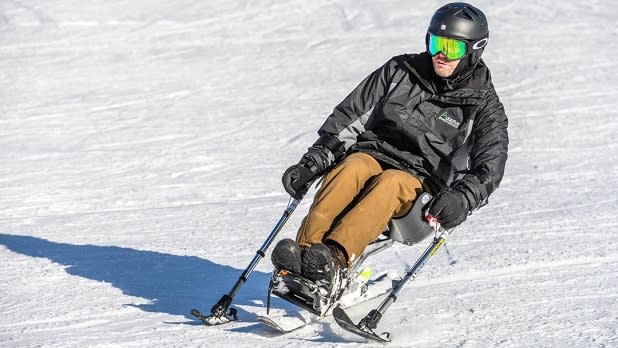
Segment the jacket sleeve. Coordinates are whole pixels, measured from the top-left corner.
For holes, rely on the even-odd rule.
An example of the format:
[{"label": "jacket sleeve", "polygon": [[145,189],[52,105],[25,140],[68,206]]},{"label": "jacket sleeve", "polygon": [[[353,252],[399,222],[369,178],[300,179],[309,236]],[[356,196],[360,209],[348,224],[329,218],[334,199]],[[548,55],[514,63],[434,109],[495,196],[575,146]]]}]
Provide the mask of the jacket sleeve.
[{"label": "jacket sleeve", "polygon": [[502,104],[492,86],[488,94],[487,102],[480,108],[475,126],[472,133],[473,140],[470,156],[470,169],[463,177],[452,185],[466,196],[470,205],[470,211],[477,209],[486,204],[489,196],[499,185],[503,177],[506,163],[509,139],[507,131],[508,121]]},{"label": "jacket sleeve", "polygon": [[341,141],[345,142],[346,149],[356,142],[356,137],[364,131],[364,126],[374,107],[378,102],[388,91],[389,82],[396,70],[397,61],[393,58],[362,81],[334,110],[328,117],[317,133],[322,136],[327,134],[335,136]]}]

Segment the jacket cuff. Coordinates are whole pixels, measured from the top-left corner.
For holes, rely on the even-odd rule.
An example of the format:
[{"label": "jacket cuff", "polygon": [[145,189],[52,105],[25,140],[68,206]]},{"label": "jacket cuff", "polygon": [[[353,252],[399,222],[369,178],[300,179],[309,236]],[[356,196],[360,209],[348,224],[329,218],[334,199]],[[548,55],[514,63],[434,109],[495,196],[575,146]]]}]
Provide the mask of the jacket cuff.
[{"label": "jacket cuff", "polygon": [[312,147],[321,147],[329,150],[334,158],[334,162],[340,160],[345,154],[345,142],[340,141],[336,136],[329,134],[325,134],[320,136],[316,142],[314,143]]}]

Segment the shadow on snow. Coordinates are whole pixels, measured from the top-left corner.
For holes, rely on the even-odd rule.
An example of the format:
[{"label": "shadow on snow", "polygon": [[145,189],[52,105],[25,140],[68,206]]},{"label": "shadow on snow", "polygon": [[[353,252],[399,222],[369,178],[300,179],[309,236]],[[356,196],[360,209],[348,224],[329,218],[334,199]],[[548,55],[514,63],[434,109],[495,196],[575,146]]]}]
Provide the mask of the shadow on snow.
[{"label": "shadow on snow", "polygon": [[[112,246],[76,245],[56,242],[29,236],[0,234],[0,244],[14,252],[33,257],[45,258],[65,266],[67,273],[85,278],[109,283],[126,294],[151,300],[150,303],[134,305],[145,311],[167,313],[192,318],[189,314],[191,308],[198,308],[204,313],[210,313],[210,309],[235,283],[242,271],[233,267],[222,265],[194,256],[183,256]],[[248,281],[235,298],[234,304],[243,305],[255,305],[255,300],[264,300],[270,277],[269,273],[254,271]],[[240,320],[254,315],[238,308]],[[248,263],[253,255],[246,255]]]}]

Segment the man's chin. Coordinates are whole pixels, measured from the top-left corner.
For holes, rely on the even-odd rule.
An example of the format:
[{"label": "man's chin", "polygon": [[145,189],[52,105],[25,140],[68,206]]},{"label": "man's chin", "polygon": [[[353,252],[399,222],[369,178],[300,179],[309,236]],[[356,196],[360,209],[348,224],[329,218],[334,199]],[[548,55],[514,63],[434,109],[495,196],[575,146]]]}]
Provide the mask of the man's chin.
[{"label": "man's chin", "polygon": [[448,72],[443,70],[434,68],[434,72],[437,73],[435,74],[443,78],[446,78],[450,76],[452,74]]}]

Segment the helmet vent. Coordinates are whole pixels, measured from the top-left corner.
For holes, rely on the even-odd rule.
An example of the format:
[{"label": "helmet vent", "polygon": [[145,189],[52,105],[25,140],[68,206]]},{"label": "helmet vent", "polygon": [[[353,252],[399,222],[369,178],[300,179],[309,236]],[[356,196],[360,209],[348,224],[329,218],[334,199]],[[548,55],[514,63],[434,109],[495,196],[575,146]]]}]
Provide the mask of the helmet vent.
[{"label": "helmet vent", "polygon": [[474,8],[468,7],[466,9],[471,12],[476,16],[479,17],[481,16]]},{"label": "helmet vent", "polygon": [[[472,21],[474,20],[474,18],[473,14],[476,14],[476,13],[471,14],[472,10],[471,12],[470,9],[464,9],[459,13],[460,15],[460,17],[464,17],[469,20]],[[478,18],[478,15],[477,16]]]}]

